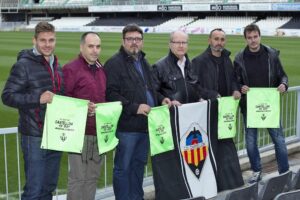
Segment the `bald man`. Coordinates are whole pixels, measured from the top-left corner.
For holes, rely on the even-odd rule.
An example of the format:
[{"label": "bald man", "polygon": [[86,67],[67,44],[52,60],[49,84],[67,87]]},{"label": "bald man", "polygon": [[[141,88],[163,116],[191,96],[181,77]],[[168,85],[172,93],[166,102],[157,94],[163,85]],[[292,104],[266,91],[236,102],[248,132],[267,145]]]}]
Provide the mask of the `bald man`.
[{"label": "bald man", "polygon": [[191,63],[189,59],[187,54],[188,48],[188,40],[189,38],[187,34],[183,32],[178,30],[171,33],[169,43],[169,51],[168,55],[162,58],[156,62],[153,66],[153,74],[155,82],[155,87],[158,92],[164,96],[170,98],[173,105],[180,105],[186,103],[190,103],[199,101],[200,97],[195,88],[196,78],[192,76],[191,67]]}]

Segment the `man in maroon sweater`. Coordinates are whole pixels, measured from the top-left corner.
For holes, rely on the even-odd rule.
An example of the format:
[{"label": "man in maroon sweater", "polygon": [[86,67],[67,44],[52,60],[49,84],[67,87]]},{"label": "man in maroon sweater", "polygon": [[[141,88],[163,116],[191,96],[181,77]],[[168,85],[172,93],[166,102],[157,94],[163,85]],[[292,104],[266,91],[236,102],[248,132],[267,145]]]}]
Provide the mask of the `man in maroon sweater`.
[{"label": "man in maroon sweater", "polygon": [[98,152],[96,132],[95,109],[95,104],[98,103],[105,102],[106,78],[103,68],[98,59],[101,51],[101,40],[98,34],[94,32],[86,32],[81,36],[80,47],[80,53],[78,57],[64,66],[63,69],[63,73],[65,80],[65,91],[66,95],[71,97],[90,100],[86,128],[84,143],[82,154],[69,153],[69,164],[68,187],[67,200],[93,200],[95,197],[97,182],[100,175],[100,167],[102,159]]}]

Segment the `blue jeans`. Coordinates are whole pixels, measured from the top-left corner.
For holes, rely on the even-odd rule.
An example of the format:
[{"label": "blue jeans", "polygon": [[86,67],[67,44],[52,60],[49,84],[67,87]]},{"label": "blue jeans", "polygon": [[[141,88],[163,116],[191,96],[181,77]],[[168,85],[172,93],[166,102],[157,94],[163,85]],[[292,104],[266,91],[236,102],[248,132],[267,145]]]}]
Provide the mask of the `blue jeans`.
[{"label": "blue jeans", "polygon": [[[275,148],[275,153],[278,166],[278,171],[280,174],[285,172],[289,170],[288,155],[284,137],[282,127],[280,124],[280,128],[268,128],[269,135],[270,135]],[[258,147],[257,144],[257,136],[258,132],[257,128],[245,128],[246,134],[246,147],[251,166],[251,169],[255,172],[261,171],[262,169],[261,164],[261,160]],[[244,123],[246,120],[246,118],[244,114]]]},{"label": "blue jeans", "polygon": [[62,153],[57,151],[40,149],[42,137],[35,137],[31,136],[21,135],[21,143],[23,154],[25,173],[26,183],[25,181],[24,191],[22,195],[22,200],[52,200],[52,192],[56,189],[59,173],[60,162]]},{"label": "blue jeans", "polygon": [[149,139],[148,134],[143,133],[131,132],[117,132],[117,136],[119,140],[119,143],[116,149],[116,152],[114,160],[113,179],[113,187],[116,199],[117,200],[139,200],[143,199],[144,194],[142,184],[143,184],[144,168],[147,163],[147,160],[149,148]]}]

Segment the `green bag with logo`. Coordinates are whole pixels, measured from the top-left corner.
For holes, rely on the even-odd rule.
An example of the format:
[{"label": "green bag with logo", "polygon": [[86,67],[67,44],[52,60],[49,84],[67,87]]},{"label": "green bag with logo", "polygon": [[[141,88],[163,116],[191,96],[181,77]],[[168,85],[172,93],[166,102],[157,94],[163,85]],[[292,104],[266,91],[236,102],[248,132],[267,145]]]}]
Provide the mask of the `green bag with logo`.
[{"label": "green bag with logo", "polygon": [[236,127],[237,113],[239,102],[239,100],[236,100],[231,96],[227,97],[224,97],[218,98],[218,139],[222,139],[231,138],[235,137],[236,133]]},{"label": "green bag with logo", "polygon": [[279,128],[280,126],[280,94],[277,88],[250,88],[250,89],[247,93],[247,128]]},{"label": "green bag with logo", "polygon": [[48,104],[47,105],[46,113],[45,118],[43,130],[43,134],[41,146],[42,149],[48,149],[68,152],[81,153],[83,145],[85,132],[86,123],[88,108],[88,100],[84,100],[80,99],[57,95],[54,95],[53,98],[52,103]]},{"label": "green bag with logo", "polygon": [[153,107],[148,115],[148,128],[149,132],[150,144],[151,156],[153,156],[164,152],[169,151],[174,149],[174,145],[172,135],[171,125],[170,120],[170,116],[169,109],[167,105],[163,105],[165,106]]},{"label": "green bag with logo", "polygon": [[118,123],[118,121],[122,111],[122,107],[121,102],[111,102],[107,103],[102,103],[96,104],[96,108],[95,112],[96,116],[96,123],[97,135],[99,154],[102,154],[112,150],[116,147],[119,141],[116,137],[116,131]]}]

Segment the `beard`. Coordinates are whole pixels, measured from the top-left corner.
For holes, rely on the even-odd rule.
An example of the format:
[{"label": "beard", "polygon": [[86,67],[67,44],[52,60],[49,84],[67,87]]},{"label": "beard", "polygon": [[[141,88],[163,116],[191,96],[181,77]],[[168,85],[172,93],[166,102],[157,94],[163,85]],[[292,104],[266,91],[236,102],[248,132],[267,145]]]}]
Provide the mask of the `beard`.
[{"label": "beard", "polygon": [[213,47],[215,46],[210,45],[211,50],[217,52],[221,52],[225,49],[222,47],[217,47],[219,46]]}]

